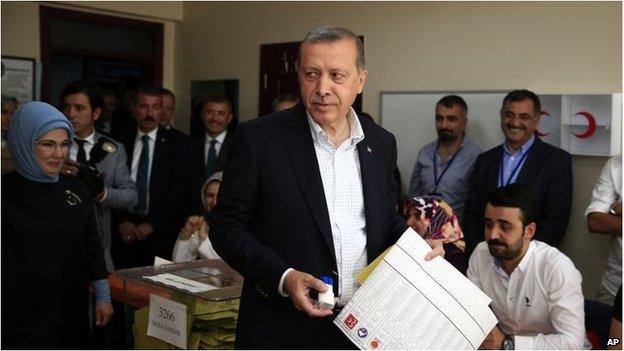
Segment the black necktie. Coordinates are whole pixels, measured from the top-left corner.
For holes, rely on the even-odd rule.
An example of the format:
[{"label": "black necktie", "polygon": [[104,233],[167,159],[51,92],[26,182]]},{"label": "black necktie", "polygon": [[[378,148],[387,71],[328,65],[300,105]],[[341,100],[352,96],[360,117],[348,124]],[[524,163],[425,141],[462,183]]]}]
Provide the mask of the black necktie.
[{"label": "black necktie", "polygon": [[214,139],[210,141],[210,146],[208,152],[207,160],[205,170],[206,168],[206,178],[210,177],[210,176],[214,173],[217,159],[216,145],[217,141],[218,140]]},{"label": "black necktie", "polygon": [[77,160],[79,163],[83,164],[87,162],[86,153],[84,146],[86,140],[80,139],[75,137],[74,140],[77,144],[78,145]]},{"label": "black necktie", "polygon": [[138,202],[135,207],[135,212],[142,215],[146,215],[148,212],[148,205],[147,200],[148,186],[147,188],[148,180],[149,158],[149,139],[148,135],[142,135],[142,142],[143,146],[140,154],[137,172],[136,181],[136,187],[138,194]]}]

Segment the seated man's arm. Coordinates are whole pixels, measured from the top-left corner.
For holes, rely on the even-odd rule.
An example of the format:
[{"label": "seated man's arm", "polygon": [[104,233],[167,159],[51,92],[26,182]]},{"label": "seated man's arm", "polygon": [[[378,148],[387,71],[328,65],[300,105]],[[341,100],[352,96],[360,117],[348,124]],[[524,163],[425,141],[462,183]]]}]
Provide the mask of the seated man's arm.
[{"label": "seated man's arm", "polygon": [[588,228],[590,232],[595,233],[607,234],[617,236],[621,235],[622,229],[622,219],[621,215],[612,215],[607,213],[597,212],[592,212],[587,215]]},{"label": "seated man's arm", "polygon": [[544,282],[548,295],[548,304],[542,308],[548,308],[555,332],[550,334],[540,334],[533,336],[514,335],[515,349],[582,349],[584,345],[585,335],[584,312],[584,299],[581,286],[581,276],[567,256],[560,256],[558,260],[550,265],[550,271],[545,272]]}]

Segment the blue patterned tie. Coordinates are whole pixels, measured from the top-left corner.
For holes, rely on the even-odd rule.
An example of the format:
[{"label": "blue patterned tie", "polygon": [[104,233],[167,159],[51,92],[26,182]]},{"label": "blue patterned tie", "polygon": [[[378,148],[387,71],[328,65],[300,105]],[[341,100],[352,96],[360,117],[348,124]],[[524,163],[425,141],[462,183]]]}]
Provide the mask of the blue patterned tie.
[{"label": "blue patterned tie", "polygon": [[210,145],[207,158],[205,170],[206,170],[206,178],[210,177],[213,173],[214,173],[217,159],[216,145],[217,141],[218,140],[214,139],[210,141]]},{"label": "blue patterned tie", "polygon": [[142,215],[146,215],[148,211],[147,196],[148,190],[148,186],[149,152],[149,139],[148,135],[143,135],[142,140],[143,146],[140,155],[138,166],[136,181],[136,187],[138,194],[138,202],[135,208],[135,212]]}]

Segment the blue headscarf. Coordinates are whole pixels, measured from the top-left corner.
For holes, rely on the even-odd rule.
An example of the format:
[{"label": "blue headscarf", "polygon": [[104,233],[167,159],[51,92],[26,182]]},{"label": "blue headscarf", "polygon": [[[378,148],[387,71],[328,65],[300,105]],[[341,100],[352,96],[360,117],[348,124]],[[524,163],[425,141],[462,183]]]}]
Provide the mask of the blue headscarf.
[{"label": "blue headscarf", "polygon": [[26,103],[17,109],[12,116],[8,136],[8,144],[14,160],[16,164],[16,170],[19,174],[28,179],[33,181],[47,183],[54,183],[58,181],[58,175],[52,176],[46,174],[38,163],[35,154],[35,143],[39,137],[48,132],[55,129],[66,129],[70,140],[73,138],[74,130],[71,124],[59,110],[52,106],[46,103],[35,101]]}]

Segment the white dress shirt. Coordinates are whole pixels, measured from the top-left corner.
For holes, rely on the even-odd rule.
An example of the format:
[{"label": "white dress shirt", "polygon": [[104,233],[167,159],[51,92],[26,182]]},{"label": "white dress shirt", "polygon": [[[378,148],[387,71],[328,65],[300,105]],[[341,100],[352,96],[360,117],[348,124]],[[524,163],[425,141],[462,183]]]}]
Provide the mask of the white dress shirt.
[{"label": "white dress shirt", "polygon": [[226,130],[213,138],[213,137],[206,133],[205,134],[204,156],[204,160],[207,160],[210,146],[212,140],[216,140],[217,141],[215,145],[216,153],[217,157],[219,155],[221,147],[222,147],[224,140],[227,134],[227,130]]},{"label": "white dress shirt", "polygon": [[[617,155],[609,159],[603,168],[596,184],[593,190],[591,201],[585,212],[585,216],[592,212],[608,213],[610,206],[621,200],[622,186],[622,166],[621,155]],[[610,251],[607,260],[606,268],[600,283],[614,296],[622,283],[622,236],[613,236]]]},{"label": "white dress shirt", "polygon": [[[364,211],[364,203],[361,172],[357,144],[364,139],[364,134],[360,123],[354,110],[350,109],[347,118],[350,129],[350,135],[340,146],[335,147],[323,129],[307,114],[309,124],[322,181],[330,221],[338,271],[339,287],[338,297],[340,305],[345,305],[359,287],[355,277],[367,266],[366,237],[366,221]],[[284,278],[291,269],[287,269],[282,276],[278,289],[281,294],[285,296],[282,290]],[[333,272],[327,272],[328,276]]]},{"label": "white dress shirt", "polygon": [[[95,143],[95,130],[90,135],[85,138],[81,138],[76,135],[75,134],[75,138],[85,140],[84,147],[87,161],[90,160],[90,153]],[[77,160],[78,146],[77,142],[75,140],[71,140],[71,144],[69,152],[69,158],[75,161]]]},{"label": "white dress shirt", "polygon": [[577,349],[590,348],[585,336],[584,313],[584,299],[581,286],[582,277],[570,259],[557,249],[539,241],[533,240],[517,268],[508,276],[501,266],[499,261],[490,254],[487,242],[481,242],[476,248],[469,261],[468,278],[492,299],[491,307],[499,322],[499,327],[506,335],[514,335],[515,349]]},{"label": "white dress shirt", "polygon": [[149,157],[148,168],[147,183],[146,185],[148,190],[147,193],[147,208],[149,208],[149,196],[150,194],[149,189],[154,152],[155,146],[155,142],[157,137],[158,127],[146,134],[137,129],[137,134],[135,139],[131,169],[131,179],[136,183],[139,161],[140,157],[143,147],[143,143],[142,139],[143,135],[147,135],[149,139],[148,143],[149,145]]}]

